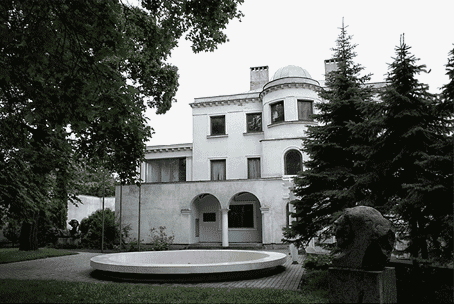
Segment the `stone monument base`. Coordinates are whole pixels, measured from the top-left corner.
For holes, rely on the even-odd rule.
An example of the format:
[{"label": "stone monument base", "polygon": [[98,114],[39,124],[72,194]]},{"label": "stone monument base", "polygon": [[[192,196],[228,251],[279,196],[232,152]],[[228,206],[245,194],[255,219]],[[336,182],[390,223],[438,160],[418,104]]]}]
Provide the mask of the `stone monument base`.
[{"label": "stone monument base", "polygon": [[396,276],[394,267],[385,267],[385,269],[381,271],[367,271],[358,269],[333,267],[329,267],[329,274],[330,303],[397,303]]},{"label": "stone monument base", "polygon": [[81,240],[80,238],[66,237],[58,237],[57,241],[57,245],[64,245],[77,246],[80,244]]}]

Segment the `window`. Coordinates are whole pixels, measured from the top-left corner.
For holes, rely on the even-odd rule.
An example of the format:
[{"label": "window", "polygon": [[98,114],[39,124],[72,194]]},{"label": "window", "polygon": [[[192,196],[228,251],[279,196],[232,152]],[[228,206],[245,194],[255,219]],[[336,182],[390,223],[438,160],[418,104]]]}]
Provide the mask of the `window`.
[{"label": "window", "polygon": [[296,150],[291,150],[286,153],[284,157],[285,167],[285,175],[297,175],[302,169],[302,157],[300,152]]},{"label": "window", "polygon": [[284,102],[282,101],[274,103],[270,106],[271,108],[271,123],[275,123],[284,121]]},{"label": "window", "polygon": [[197,217],[195,220],[195,237],[199,237],[200,235],[200,221]]},{"label": "window", "polygon": [[260,160],[260,158],[248,158],[248,179],[256,179],[261,177]]},{"label": "window", "polygon": [[229,208],[230,210],[228,214],[228,228],[254,228],[254,214],[253,210],[254,204],[243,204],[241,205],[230,205]]},{"label": "window", "polygon": [[212,160],[211,163],[211,180],[225,180],[226,178],[226,161],[224,160]]},{"label": "window", "polygon": [[226,134],[225,129],[225,116],[214,116],[212,117],[211,118],[211,135],[215,136],[216,135],[224,135]]},{"label": "window", "polygon": [[261,132],[262,130],[262,114],[260,113],[253,113],[251,114],[247,114],[246,117],[247,127],[247,131],[248,133],[255,132]]},{"label": "window", "polygon": [[161,159],[147,160],[146,164],[145,179],[146,182],[171,182],[186,181],[186,158],[170,158],[168,159]]},{"label": "window", "polygon": [[187,159],[183,158],[179,160],[179,181],[186,181],[186,160]]},{"label": "window", "polygon": [[203,222],[216,222],[216,213],[203,213]]},{"label": "window", "polygon": [[312,101],[300,100],[298,100],[298,119],[301,120],[306,120],[311,121],[313,120],[311,116],[312,116],[313,112],[313,105]]}]

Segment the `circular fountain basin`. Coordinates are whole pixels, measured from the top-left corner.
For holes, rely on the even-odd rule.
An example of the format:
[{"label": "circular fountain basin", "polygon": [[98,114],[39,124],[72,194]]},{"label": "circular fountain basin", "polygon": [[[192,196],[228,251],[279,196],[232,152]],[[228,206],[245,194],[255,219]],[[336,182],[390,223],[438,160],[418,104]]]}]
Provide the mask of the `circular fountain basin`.
[{"label": "circular fountain basin", "polygon": [[135,252],[108,254],[93,257],[90,262],[91,267],[98,270],[116,273],[135,274],[148,274],[165,275],[188,274],[204,274],[233,272],[252,271],[275,268],[285,263],[287,257],[284,253],[244,250],[172,250],[170,251],[157,251]]}]

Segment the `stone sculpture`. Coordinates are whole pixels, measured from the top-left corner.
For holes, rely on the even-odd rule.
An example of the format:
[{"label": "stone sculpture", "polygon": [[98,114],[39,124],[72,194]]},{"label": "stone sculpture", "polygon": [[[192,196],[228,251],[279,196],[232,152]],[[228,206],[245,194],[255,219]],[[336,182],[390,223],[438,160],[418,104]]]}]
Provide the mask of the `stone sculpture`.
[{"label": "stone sculpture", "polygon": [[383,270],[389,259],[394,246],[395,238],[395,234],[389,221],[382,216],[380,212],[371,207],[363,206],[358,206],[351,208],[347,208],[344,213],[335,223],[335,233],[338,252],[335,254],[332,265],[336,267],[354,268],[368,270]]},{"label": "stone sculpture", "polygon": [[70,234],[72,237],[76,237],[78,233],[77,234],[77,229],[79,225],[79,222],[75,219],[71,219],[73,220],[69,221],[69,225],[73,228],[70,230]]}]

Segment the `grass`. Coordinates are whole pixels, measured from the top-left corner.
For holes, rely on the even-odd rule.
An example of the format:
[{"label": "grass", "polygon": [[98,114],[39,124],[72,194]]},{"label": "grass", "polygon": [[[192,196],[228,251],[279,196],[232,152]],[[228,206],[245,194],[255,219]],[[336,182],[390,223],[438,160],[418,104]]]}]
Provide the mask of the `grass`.
[{"label": "grass", "polygon": [[[168,285],[154,286],[143,284],[119,283],[107,283],[103,282],[95,283],[61,281],[53,280],[28,280],[6,279],[0,280],[0,303],[88,303],[217,303],[328,303],[328,290],[325,285],[326,277],[325,272],[308,272],[304,277],[304,283],[301,291],[270,289],[242,288],[207,288],[172,286]],[[0,250],[0,264],[51,257],[74,254],[74,252],[58,249],[42,248],[37,251],[20,251],[16,248],[5,248]]]},{"label": "grass", "polygon": [[328,270],[307,270],[307,268],[302,277],[301,292],[305,294],[310,294],[314,297],[319,299],[323,299],[327,304],[329,301],[329,277]]},{"label": "grass", "polygon": [[153,286],[142,284],[116,283],[96,283],[72,282],[49,280],[20,280],[6,279],[0,281],[0,292],[1,296],[0,303],[25,303],[29,302],[38,303],[125,303],[327,303],[326,298],[321,297],[314,293],[309,293],[276,289],[228,288],[205,288],[170,286]]},{"label": "grass", "polygon": [[65,250],[49,248],[41,248],[36,251],[19,251],[18,248],[0,248],[0,264],[16,262],[22,261],[39,259],[43,258],[52,257],[62,256],[66,255],[77,254],[77,252],[73,252]]}]

